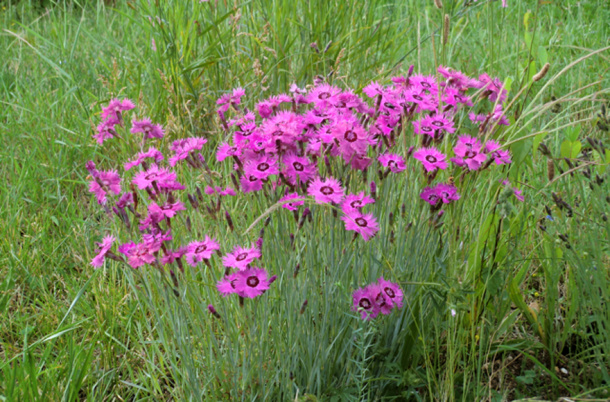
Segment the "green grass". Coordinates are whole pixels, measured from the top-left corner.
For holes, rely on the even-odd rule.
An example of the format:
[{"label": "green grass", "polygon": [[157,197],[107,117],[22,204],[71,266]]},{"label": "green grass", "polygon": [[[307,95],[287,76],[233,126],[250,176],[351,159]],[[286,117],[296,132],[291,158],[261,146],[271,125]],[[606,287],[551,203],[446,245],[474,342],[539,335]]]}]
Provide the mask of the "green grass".
[{"label": "green grass", "polygon": [[[510,0],[506,10],[497,2],[444,1],[444,10],[437,10],[431,1],[312,1],[254,0],[246,2],[149,1],[139,0],[110,7],[102,2],[48,2],[45,9],[26,1],[0,3],[0,178],[0,312],[0,395],[7,400],[271,399],[374,400],[382,397],[415,400],[495,400],[537,396],[552,400],[561,396],[607,398],[610,390],[609,296],[610,238],[607,159],[592,149],[591,181],[579,171],[557,178],[571,168],[559,155],[565,140],[583,144],[574,159],[583,159],[588,137],[599,139],[609,148],[608,134],[597,127],[601,101],[608,100],[610,51],[604,50],[556,75],[579,58],[610,45],[610,6],[603,0],[536,2]],[[221,271],[189,270],[179,278],[181,297],[176,299],[165,278],[152,269],[131,270],[113,262],[97,272],[89,265],[97,241],[115,227],[87,191],[85,161],[92,160],[109,169],[133,155],[128,143],[98,147],[90,137],[101,106],[116,95],[137,101],[137,114],[165,124],[169,134],[163,145],[177,138],[203,134],[210,139],[205,155],[209,161],[223,134],[213,113],[217,96],[239,85],[246,87],[249,103],[287,90],[292,81],[304,86],[321,74],[331,82],[359,90],[373,79],[384,83],[413,64],[418,72],[432,73],[437,63],[457,68],[473,76],[485,72],[511,82],[510,100],[547,61],[552,65],[548,75],[522,93],[510,114],[512,126],[502,134],[511,141],[514,163],[507,175],[525,191],[526,204],[498,206],[500,169],[464,185],[464,201],[448,211],[443,228],[433,230],[428,222],[428,211],[419,200],[420,180],[414,172],[382,181],[379,200],[373,210],[383,229],[370,243],[353,242],[329,210],[314,207],[314,220],[296,235],[294,251],[287,233],[296,233],[292,215],[276,210],[265,230],[265,265],[280,277],[267,295],[241,309],[233,299],[221,299],[213,286]],[[407,306],[385,319],[361,323],[349,309],[352,291],[382,275],[403,282]],[[228,232],[225,222],[193,216],[193,226],[204,233],[215,233],[223,247],[256,240],[262,223],[245,235],[250,224],[273,204],[269,199],[239,196],[226,205],[235,222],[236,232]],[[541,141],[552,151],[556,180],[547,180],[548,158],[537,149]],[[442,46],[442,17],[452,17],[448,45]],[[572,218],[553,201],[553,191],[574,208]],[[552,97],[565,100],[556,114],[548,104]],[[215,321],[205,306],[214,304],[223,318]],[[227,165],[213,165],[226,179]],[[189,177],[189,190],[204,180]],[[296,280],[292,276],[297,263],[301,268]],[[545,219],[547,206],[554,220]],[[595,174],[605,181],[595,185]]]}]

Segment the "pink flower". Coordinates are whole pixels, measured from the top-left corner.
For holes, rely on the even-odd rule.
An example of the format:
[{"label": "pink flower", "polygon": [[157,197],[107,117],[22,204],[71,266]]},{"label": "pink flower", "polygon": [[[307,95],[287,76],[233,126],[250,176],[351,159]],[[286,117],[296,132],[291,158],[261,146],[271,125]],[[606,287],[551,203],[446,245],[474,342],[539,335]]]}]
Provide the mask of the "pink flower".
[{"label": "pink flower", "polygon": [[239,272],[225,276],[225,277],[217,283],[217,288],[220,293],[225,297],[230,294],[237,293],[236,284],[239,277]]},{"label": "pink flower", "polygon": [[327,84],[322,84],[313,88],[307,96],[307,100],[311,103],[314,103],[317,108],[323,109],[327,107],[332,106],[333,98],[337,96],[342,91],[338,88]]},{"label": "pink flower", "polygon": [[146,264],[153,264],[156,260],[156,254],[160,248],[163,239],[158,239],[153,236],[151,237],[147,237],[144,242],[136,244],[132,242],[124,244],[119,247],[119,251],[127,256],[129,265],[134,269]]},{"label": "pink flower", "polygon": [[360,211],[363,206],[370,204],[372,204],[376,201],[370,197],[365,195],[364,191],[356,195],[352,194],[347,195],[341,204],[341,208],[344,213],[347,214],[353,211]]},{"label": "pink flower", "polygon": [[[284,203],[281,208],[286,208],[286,209],[294,211],[298,210],[298,206],[304,205],[303,197],[301,196],[297,193],[292,193],[283,197],[278,201],[280,202],[284,202]],[[301,200],[299,201],[296,200]]]},{"label": "pink flower", "polygon": [[254,298],[264,293],[269,288],[270,282],[268,275],[265,269],[254,267],[237,272],[237,278],[235,282],[235,289],[240,296],[250,298]]},{"label": "pink flower", "polygon": [[424,188],[420,195],[420,198],[431,205],[431,206],[435,206],[439,203],[440,199],[435,188],[425,187],[427,188]]},{"label": "pink flower", "polygon": [[446,156],[440,152],[435,148],[420,148],[413,153],[413,157],[418,160],[422,162],[426,171],[429,172],[439,169],[443,170],[447,168]]},{"label": "pink flower", "polygon": [[403,307],[403,293],[401,289],[398,284],[387,281],[381,276],[378,281],[378,284],[384,294],[385,299],[390,301],[391,307],[395,307],[399,309]]},{"label": "pink flower", "polygon": [[230,253],[222,257],[223,266],[228,267],[235,268],[243,271],[256,259],[261,258],[261,253],[259,249],[255,247],[245,248],[238,246]]},{"label": "pink flower", "polygon": [[507,150],[501,149],[501,145],[497,142],[493,140],[491,140],[486,143],[484,151],[486,153],[494,160],[497,165],[508,164],[512,163],[510,154]]},{"label": "pink flower", "polygon": [[367,241],[371,238],[374,237],[379,230],[379,227],[377,221],[371,213],[365,215],[357,210],[354,210],[349,212],[340,219],[344,221],[346,230],[350,231],[354,231],[362,236],[365,241]]},{"label": "pink flower", "polygon": [[164,159],[163,154],[154,147],[150,147],[148,151],[138,153],[137,157],[133,161],[127,162],[124,166],[125,170],[129,170],[135,166],[139,165],[146,159],[153,159],[157,163]]},{"label": "pink flower", "polygon": [[91,262],[92,266],[97,268],[102,266],[106,255],[109,251],[113,244],[116,239],[112,236],[106,236],[101,243],[98,244],[99,248],[98,253]]},{"label": "pink flower", "polygon": [[122,112],[130,110],[136,107],[131,100],[127,99],[120,100],[115,98],[116,99],[112,99],[107,107],[102,107],[101,119],[104,121],[110,119],[114,120],[121,125],[122,122]]},{"label": "pink flower", "polygon": [[171,150],[174,151],[174,155],[170,157],[169,162],[170,166],[175,166],[178,161],[186,159],[191,153],[197,150],[202,150],[203,145],[207,143],[206,139],[198,137],[188,138],[174,141],[170,147]]},{"label": "pink flower", "polygon": [[93,137],[99,144],[103,144],[105,140],[113,138],[117,135],[115,128],[116,125],[119,124],[119,121],[112,118],[110,118],[105,120],[97,126],[97,134],[94,134]]},{"label": "pink flower", "polygon": [[368,288],[357,289],[352,295],[353,301],[353,305],[352,310],[360,313],[362,319],[367,320],[376,317],[379,313],[379,309],[375,305],[374,301],[374,297],[371,293]]},{"label": "pink flower", "polygon": [[262,180],[267,179],[269,176],[274,175],[279,173],[277,159],[266,156],[261,156],[260,158],[253,160],[249,160],[246,164],[244,168],[245,176],[252,176]]},{"label": "pink flower", "polygon": [[210,259],[215,250],[219,250],[219,244],[208,236],[207,235],[203,241],[198,241],[192,242],[188,244],[187,249],[185,256],[187,263],[192,266],[195,267],[200,261]]},{"label": "pink flower", "polygon": [[290,184],[295,185],[297,184],[297,178],[300,183],[305,183],[314,178],[317,173],[317,170],[315,165],[311,163],[309,159],[305,157],[299,157],[292,153],[290,153],[284,156],[283,162],[285,166],[283,172],[284,175]]},{"label": "pink flower", "polygon": [[96,171],[96,175],[90,183],[89,192],[94,193],[99,204],[106,204],[107,199],[106,195],[109,191],[118,196],[121,192],[121,188],[120,183],[121,179],[119,175],[116,171],[113,170],[109,171]]},{"label": "pink flower", "polygon": [[159,125],[154,125],[150,119],[144,119],[139,121],[135,121],[132,123],[132,127],[130,131],[133,134],[139,133],[143,133],[145,138],[149,139],[156,138],[163,138],[165,134],[163,128]]},{"label": "pink flower", "polygon": [[421,91],[424,90],[432,94],[438,93],[438,85],[436,79],[433,75],[426,76],[419,74],[411,76],[409,80],[412,87]]},{"label": "pink flower", "polygon": [[[447,89],[451,88],[455,88],[459,91],[465,91],[469,88],[475,87],[477,81],[472,79],[461,72],[453,70],[449,68],[443,67],[441,64],[436,70],[448,80],[444,83],[447,87]],[[472,106],[472,104],[469,105]]]},{"label": "pink flower", "polygon": [[370,84],[363,88],[363,93],[364,93],[370,98],[374,98],[385,93],[384,89],[381,85],[376,82],[371,82]]},{"label": "pink flower", "polygon": [[242,189],[243,192],[246,193],[251,192],[258,191],[262,190],[263,184],[262,180],[254,176],[247,176],[243,175],[245,176],[241,176],[240,181]]},{"label": "pink flower", "polygon": [[458,138],[458,142],[454,150],[456,157],[450,160],[458,166],[462,166],[466,165],[471,170],[477,170],[487,158],[486,154],[481,152],[482,144],[475,138],[467,136],[463,136]]},{"label": "pink flower", "polygon": [[148,206],[149,214],[157,214],[161,215],[165,218],[172,219],[177,213],[177,212],[186,210],[186,209],[183,203],[179,201],[175,203],[167,203],[161,206],[157,205],[154,201]]},{"label": "pink flower", "polygon": [[453,185],[440,183],[434,188],[438,196],[439,196],[443,203],[447,204],[453,201],[456,201],[460,199],[460,195],[457,191],[457,188]]},{"label": "pink flower", "polygon": [[234,157],[232,156],[240,157],[241,155],[241,151],[238,147],[232,146],[229,144],[225,142],[220,145],[217,152],[217,159],[218,161],[222,161],[228,157]]},{"label": "pink flower", "polygon": [[132,182],[141,190],[153,187],[153,182],[156,182],[159,188],[179,189],[180,187],[184,188],[181,184],[176,181],[176,174],[165,169],[159,169],[156,165],[152,165],[148,170],[140,172],[135,176]]},{"label": "pink flower", "polygon": [[337,204],[340,203],[344,195],[344,191],[339,182],[335,179],[331,177],[325,180],[322,180],[318,177],[311,182],[307,190],[309,195],[314,197],[317,204],[328,203],[333,203]]},{"label": "pink flower", "polygon": [[396,154],[384,154],[379,157],[379,161],[383,166],[388,168],[394,173],[398,173],[406,169],[405,163],[404,159],[400,156]]}]

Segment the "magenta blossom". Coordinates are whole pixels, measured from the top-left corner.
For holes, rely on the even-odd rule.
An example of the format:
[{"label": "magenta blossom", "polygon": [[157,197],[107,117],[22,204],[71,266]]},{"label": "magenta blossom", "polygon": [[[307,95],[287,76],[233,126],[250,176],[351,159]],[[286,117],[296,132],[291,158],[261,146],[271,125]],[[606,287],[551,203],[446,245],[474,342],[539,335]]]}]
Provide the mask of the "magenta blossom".
[{"label": "magenta blossom", "polygon": [[368,204],[373,204],[375,201],[372,197],[366,196],[364,192],[360,192],[358,195],[352,194],[348,194],[342,202],[341,204],[341,208],[344,213],[347,214],[353,211],[360,211],[362,207]]},{"label": "magenta blossom", "polygon": [[283,174],[291,185],[296,185],[297,179],[301,183],[305,183],[314,178],[317,172],[316,166],[310,162],[308,158],[296,156],[295,154],[291,153],[285,155],[283,160],[284,166]]},{"label": "magenta blossom", "polygon": [[148,139],[157,138],[164,138],[165,133],[162,126],[153,124],[150,119],[144,119],[139,121],[135,121],[132,123],[132,127],[130,131],[133,134],[140,133],[144,133],[144,138]]},{"label": "magenta blossom", "polygon": [[329,203],[333,203],[337,204],[340,203],[344,195],[344,190],[340,184],[339,181],[331,177],[325,180],[323,180],[318,177],[311,182],[307,190],[309,195],[313,197],[318,204]]},{"label": "magenta blossom", "polygon": [[485,144],[484,152],[490,156],[494,160],[497,165],[508,164],[512,163],[511,157],[509,151],[502,149],[500,144],[494,140],[490,140]]},{"label": "magenta blossom", "polygon": [[201,261],[210,259],[213,253],[220,248],[218,243],[213,239],[206,235],[204,241],[198,241],[192,242],[188,245],[187,250],[185,257],[188,264],[194,267]]},{"label": "magenta blossom", "polygon": [[383,166],[388,168],[394,173],[398,173],[406,169],[405,161],[400,155],[394,154],[384,154],[379,156],[379,161]]},{"label": "magenta blossom", "polygon": [[116,171],[112,170],[110,171],[96,171],[96,174],[90,183],[89,192],[94,193],[99,204],[102,205],[106,204],[107,199],[106,195],[109,191],[118,196],[121,192],[121,188],[120,183],[121,179],[119,175]]},{"label": "magenta blossom", "polygon": [[106,236],[101,243],[98,244],[99,250],[98,248],[98,253],[91,262],[91,265],[96,268],[101,267],[103,264],[106,255],[109,251],[113,244],[116,239],[112,236]]},{"label": "magenta blossom", "polygon": [[269,289],[270,281],[268,274],[265,269],[254,267],[237,272],[237,278],[235,282],[235,288],[238,294],[243,297],[252,298],[259,296]]},{"label": "magenta blossom", "polygon": [[349,212],[340,219],[344,221],[346,230],[350,231],[354,231],[362,236],[365,241],[371,240],[370,238],[374,237],[379,230],[379,226],[372,213],[367,214],[363,214],[357,210],[354,210]]},{"label": "magenta blossom", "polygon": [[238,246],[230,253],[222,257],[223,266],[238,269],[243,271],[256,259],[261,258],[261,253],[259,249],[255,247],[245,248]]},{"label": "magenta blossom", "polygon": [[104,120],[110,120],[108,119],[116,120],[118,124],[122,123],[122,112],[130,110],[136,107],[131,100],[127,99],[120,100],[115,98],[116,99],[112,99],[107,107],[102,107],[101,119]]},{"label": "magenta blossom", "polygon": [[142,190],[148,188],[154,187],[153,183],[156,183],[159,188],[178,189],[183,189],[184,187],[176,181],[176,174],[164,168],[159,168],[155,165],[152,165],[148,170],[140,172],[133,178],[133,184]]},{"label": "magenta blossom", "polygon": [[304,201],[302,196],[301,196],[297,193],[292,193],[282,197],[279,201],[279,202],[283,202],[282,207],[283,208],[294,211],[298,210],[298,206],[300,206],[304,205]]},{"label": "magenta blossom", "polygon": [[395,307],[399,309],[403,307],[403,293],[401,289],[398,284],[387,281],[381,276],[378,281],[378,285],[381,289],[387,302],[389,299],[389,303],[391,307]]},{"label": "magenta blossom", "polygon": [[274,175],[279,173],[277,159],[266,156],[262,156],[257,159],[249,160],[246,164],[244,169],[245,175],[249,177],[252,176],[262,180],[267,179],[269,176]]},{"label": "magenta blossom", "polygon": [[157,163],[164,159],[163,154],[154,147],[150,147],[148,151],[144,152],[140,152],[133,161],[127,162],[124,166],[125,170],[129,170],[134,167],[140,165],[146,159],[153,159],[155,163]]},{"label": "magenta blossom", "polygon": [[238,159],[241,155],[241,149],[237,147],[231,145],[225,142],[220,145],[217,152],[217,159],[218,161],[222,161],[228,157],[238,157]]},{"label": "magenta blossom", "polygon": [[253,192],[262,190],[263,186],[262,180],[253,175],[249,176],[243,175],[240,179],[241,186],[244,193]]},{"label": "magenta blossom", "polygon": [[169,162],[170,166],[174,166],[181,160],[187,159],[190,154],[197,150],[202,150],[203,145],[207,143],[206,139],[198,137],[192,138],[187,138],[174,141],[170,147],[171,150],[174,151],[174,155],[170,157]]},{"label": "magenta blossom", "polygon": [[420,148],[413,153],[413,157],[421,161],[426,171],[429,172],[439,169],[443,170],[447,168],[446,156],[440,152],[435,148]]},{"label": "magenta blossom", "polygon": [[356,290],[353,294],[353,305],[352,310],[358,312],[359,310],[362,320],[368,320],[374,318],[379,314],[379,308],[375,305],[374,301],[374,297],[368,288],[362,288]]},{"label": "magenta blossom", "polygon": [[458,142],[454,149],[456,157],[451,159],[452,162],[459,166],[467,166],[471,170],[476,170],[480,168],[483,162],[487,159],[487,155],[481,151],[482,146],[479,141],[475,138],[467,136],[459,137]]},{"label": "magenta blossom", "polygon": [[225,297],[230,294],[237,293],[236,284],[237,281],[240,276],[238,272],[226,276],[221,280],[217,284],[217,288],[220,293]]},{"label": "magenta blossom", "polygon": [[174,203],[167,203],[161,206],[157,205],[155,202],[151,202],[148,209],[150,214],[156,214],[161,215],[165,218],[172,219],[177,213],[177,212],[186,210],[186,209],[183,203],[178,201]]},{"label": "magenta blossom", "polygon": [[103,144],[105,140],[113,138],[117,135],[115,127],[120,122],[114,118],[110,118],[105,120],[97,126],[97,134],[94,134],[93,137],[99,144]]}]

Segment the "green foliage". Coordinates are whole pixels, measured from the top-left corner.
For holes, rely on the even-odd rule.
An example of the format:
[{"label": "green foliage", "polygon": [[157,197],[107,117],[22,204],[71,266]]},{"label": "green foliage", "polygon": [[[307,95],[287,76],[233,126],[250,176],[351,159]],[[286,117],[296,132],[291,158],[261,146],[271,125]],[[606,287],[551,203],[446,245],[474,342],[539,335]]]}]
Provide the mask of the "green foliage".
[{"label": "green foliage", "polygon": [[[608,45],[610,9],[606,1],[543,2],[510,1],[506,10],[496,2],[445,1],[441,11],[427,1],[217,1],[139,1],[111,2],[0,2],[0,135],[3,145],[0,155],[0,270],[0,396],[8,400],[190,399],[361,400],[387,398],[414,400],[475,400],[539,395],[607,398],[610,362],[610,288],[608,138],[600,102],[608,100],[608,50],[584,57]],[[414,63],[417,71],[430,72],[440,62],[474,75],[483,70],[506,79],[511,99],[524,89],[508,116],[512,126],[500,134],[509,141],[514,163],[511,170],[463,183],[463,202],[447,210],[443,227],[435,230],[419,199],[416,174],[383,181],[375,211],[383,230],[367,247],[351,242],[328,210],[317,213],[309,229],[296,233],[291,215],[275,210],[265,231],[265,262],[276,267],[279,277],[272,292],[242,308],[218,295],[213,286],[221,273],[204,268],[179,274],[180,294],[176,298],[165,277],[154,271],[130,271],[112,263],[97,272],[89,266],[95,243],[112,225],[88,194],[84,162],[93,158],[110,167],[131,156],[127,146],[119,145],[106,154],[89,139],[101,105],[115,95],[136,99],[141,113],[167,125],[170,140],[193,134],[209,136],[208,160],[221,136],[214,118],[214,99],[241,84],[252,100],[285,91],[293,81],[304,87],[317,75],[357,89],[371,80],[386,80]],[[401,311],[376,322],[362,322],[349,310],[351,290],[387,274],[401,281],[406,303]],[[243,231],[271,205],[252,197],[227,205],[235,219],[236,231],[223,234],[222,243],[232,244],[252,239]],[[517,201],[497,180],[506,176],[526,194],[525,205]],[[446,12],[451,18],[450,42],[442,47],[442,18]],[[545,79],[532,84],[531,79],[547,61],[552,67]],[[492,382],[513,379],[519,395]],[[193,224],[204,232],[220,225],[201,219]],[[547,181],[548,159],[558,169],[554,181]],[[213,303],[222,317],[218,321],[205,309]],[[301,263],[300,274],[292,279],[295,264]],[[286,234],[295,233],[294,247]],[[604,145],[592,146],[587,137]]]}]

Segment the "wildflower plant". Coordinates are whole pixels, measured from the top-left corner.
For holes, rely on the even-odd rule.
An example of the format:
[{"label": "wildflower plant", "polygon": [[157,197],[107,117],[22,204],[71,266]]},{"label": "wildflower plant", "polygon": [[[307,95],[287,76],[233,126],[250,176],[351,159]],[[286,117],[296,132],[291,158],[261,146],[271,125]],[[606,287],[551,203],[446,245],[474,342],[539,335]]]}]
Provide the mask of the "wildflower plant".
[{"label": "wildflower plant", "polygon": [[[401,284],[415,273],[390,268],[407,257],[397,249],[389,267],[373,262],[377,258],[387,258],[382,250],[401,240],[414,222],[407,222],[408,216],[429,216],[416,223],[418,230],[434,234],[470,194],[484,172],[512,163],[510,152],[503,147],[504,103],[508,95],[502,83],[485,75],[475,79],[440,65],[436,75],[414,74],[412,66],[404,76],[393,77],[388,86],[375,82],[365,86],[361,97],[356,91],[321,82],[302,89],[293,84],[289,92],[250,102],[244,89],[238,88],[218,98],[216,112],[220,128],[217,141],[199,136],[167,140],[167,131],[149,119],[133,120],[130,129],[125,122],[134,104],[128,100],[113,100],[102,112],[102,123],[112,127],[93,136],[99,142],[122,140],[134,147],[132,159],[118,163],[124,171],[99,171],[92,160],[86,166],[91,178],[90,190],[108,215],[117,217],[120,229],[105,238],[91,264],[100,268],[107,257],[139,271],[139,281],[152,286],[147,271],[153,267],[173,298],[189,300],[195,291],[212,318],[228,323],[234,314],[274,314],[287,297],[300,296],[300,315],[324,305],[329,319],[343,313],[345,318],[334,322],[339,328],[323,327],[330,333],[341,331],[355,317],[369,320],[399,309],[401,313],[383,318],[403,336],[412,330],[415,318],[413,309],[403,309],[413,291],[403,291]],[[321,295],[313,289],[336,277],[335,291]],[[394,344],[405,365],[410,348]],[[382,277],[375,283],[350,291],[372,276]],[[439,272],[415,271],[425,281]],[[427,256],[441,245],[436,241],[427,243]],[[299,373],[299,381],[309,383],[307,368]],[[408,208],[401,196],[416,193]],[[334,272],[313,266],[332,263]],[[400,175],[409,188],[396,188]],[[292,275],[286,275],[286,264],[297,267]],[[249,204],[264,212],[258,216],[248,209]],[[205,336],[222,337],[222,328]],[[350,250],[348,260],[337,253]],[[302,264],[308,267],[305,274],[299,274]],[[349,293],[353,300],[352,314],[349,308]],[[514,188],[516,198],[522,197],[518,189]],[[400,213],[393,207],[402,204]],[[195,285],[205,287],[203,294]],[[313,300],[322,296],[322,304]]]}]

